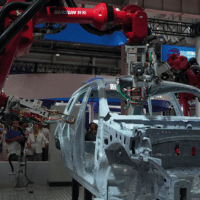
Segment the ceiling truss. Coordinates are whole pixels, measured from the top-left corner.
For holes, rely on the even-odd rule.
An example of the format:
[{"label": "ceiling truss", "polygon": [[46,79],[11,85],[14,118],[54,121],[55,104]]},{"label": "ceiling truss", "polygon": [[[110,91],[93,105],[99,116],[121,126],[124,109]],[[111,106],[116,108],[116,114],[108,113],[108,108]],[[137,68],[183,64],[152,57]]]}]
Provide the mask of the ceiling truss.
[{"label": "ceiling truss", "polygon": [[153,33],[156,35],[168,35],[179,36],[190,37],[194,37],[199,36],[200,33],[199,28],[199,24],[188,23],[184,22],[173,21],[157,19],[153,18],[149,18],[148,21],[148,25],[152,32]]}]

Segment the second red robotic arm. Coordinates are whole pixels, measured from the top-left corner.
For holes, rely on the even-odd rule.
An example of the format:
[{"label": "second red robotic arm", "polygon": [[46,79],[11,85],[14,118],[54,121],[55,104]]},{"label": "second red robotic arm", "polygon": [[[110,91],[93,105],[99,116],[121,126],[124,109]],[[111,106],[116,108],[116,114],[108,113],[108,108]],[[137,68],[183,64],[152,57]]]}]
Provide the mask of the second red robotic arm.
[{"label": "second red robotic arm", "polygon": [[[182,76],[180,77],[187,77],[186,78],[182,78],[182,81],[180,80],[182,83],[191,85],[192,86],[196,86],[194,87],[200,88],[200,75],[199,73],[195,73],[195,71],[192,66],[193,66],[193,64],[199,65],[196,63],[190,63],[190,61],[188,62],[187,58],[184,56],[179,56],[179,55],[175,53],[170,56],[169,57],[167,61],[169,63],[173,70],[177,70],[181,71],[178,73]],[[195,96],[191,94],[187,93],[180,93],[179,96],[179,102],[182,107],[183,105],[183,112],[185,116],[189,116],[191,115],[190,110],[190,106],[188,102],[189,101],[194,100]]]}]

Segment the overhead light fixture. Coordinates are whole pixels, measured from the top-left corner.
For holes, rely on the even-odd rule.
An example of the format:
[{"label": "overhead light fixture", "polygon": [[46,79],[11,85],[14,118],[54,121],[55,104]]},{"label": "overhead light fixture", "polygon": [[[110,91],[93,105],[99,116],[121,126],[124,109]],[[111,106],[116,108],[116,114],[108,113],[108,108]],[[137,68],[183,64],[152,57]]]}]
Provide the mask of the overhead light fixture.
[{"label": "overhead light fixture", "polygon": [[56,56],[60,56],[60,54],[56,54]]},{"label": "overhead light fixture", "polygon": [[120,9],[118,8],[114,8],[117,10],[115,11],[120,11]]}]

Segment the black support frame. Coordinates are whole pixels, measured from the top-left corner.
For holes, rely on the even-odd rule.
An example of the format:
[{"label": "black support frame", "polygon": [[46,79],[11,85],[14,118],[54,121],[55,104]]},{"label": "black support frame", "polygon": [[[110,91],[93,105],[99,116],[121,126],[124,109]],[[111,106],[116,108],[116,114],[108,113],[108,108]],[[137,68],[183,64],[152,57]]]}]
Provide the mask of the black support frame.
[{"label": "black support frame", "polygon": [[199,24],[195,24],[191,23],[174,21],[157,19],[153,18],[149,18],[148,21],[148,26],[151,30],[153,34],[158,35],[158,34],[163,35],[183,36],[186,37],[194,37],[199,36],[199,29],[198,31]]},{"label": "black support frame", "polygon": [[121,69],[111,68],[106,67],[82,65],[64,64],[58,64],[39,62],[32,62],[18,61],[14,61],[12,68],[11,66],[10,74],[17,74],[42,73],[57,73],[80,74],[88,74],[101,75],[105,75],[116,76],[116,75],[121,73]]}]

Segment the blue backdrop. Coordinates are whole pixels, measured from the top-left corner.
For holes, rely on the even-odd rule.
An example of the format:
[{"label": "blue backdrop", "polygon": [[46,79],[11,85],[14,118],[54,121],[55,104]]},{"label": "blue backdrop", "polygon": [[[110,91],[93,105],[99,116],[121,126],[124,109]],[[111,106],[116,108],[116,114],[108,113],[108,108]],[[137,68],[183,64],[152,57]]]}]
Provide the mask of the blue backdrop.
[{"label": "blue backdrop", "polygon": [[176,53],[179,55],[183,55],[183,56],[187,57],[188,60],[193,57],[196,57],[196,48],[192,47],[175,46],[172,45],[162,45],[162,61],[167,61],[168,58],[171,54]]}]

